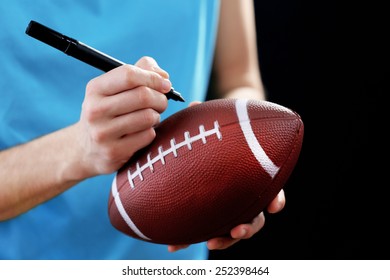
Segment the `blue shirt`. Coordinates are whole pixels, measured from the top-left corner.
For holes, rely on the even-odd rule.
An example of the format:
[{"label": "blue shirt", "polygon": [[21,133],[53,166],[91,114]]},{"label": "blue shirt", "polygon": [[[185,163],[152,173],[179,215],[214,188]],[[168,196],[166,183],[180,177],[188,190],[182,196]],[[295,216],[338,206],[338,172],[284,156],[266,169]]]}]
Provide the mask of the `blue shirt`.
[{"label": "blue shirt", "polygon": [[[167,111],[163,113],[162,119],[188,106],[189,101],[204,100],[210,73],[215,42],[219,8],[219,1],[202,0],[190,1],[168,0],[142,0],[106,1],[102,0],[32,1],[0,1],[0,151],[62,128],[78,121],[87,81],[103,73],[25,34],[25,30],[30,20],[34,20],[130,64],[134,64],[141,56],[152,56],[169,75],[173,85],[186,99],[186,103],[170,101]],[[114,229],[108,218],[108,200],[113,174],[94,177],[84,181],[60,195],[11,220],[0,222],[0,259],[207,259],[208,253],[205,243],[195,244],[184,250],[174,253],[169,253],[166,246],[136,240]]]}]

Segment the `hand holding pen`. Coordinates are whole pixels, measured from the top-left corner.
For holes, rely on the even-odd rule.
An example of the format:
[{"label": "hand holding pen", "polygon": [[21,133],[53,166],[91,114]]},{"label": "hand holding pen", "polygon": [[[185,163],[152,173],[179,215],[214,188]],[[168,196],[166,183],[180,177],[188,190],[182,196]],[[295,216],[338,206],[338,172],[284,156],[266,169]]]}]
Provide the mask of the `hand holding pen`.
[{"label": "hand holding pen", "polygon": [[[155,127],[160,121],[160,114],[168,107],[168,98],[163,94],[173,88],[166,72],[159,68],[155,60],[149,57],[143,57],[133,65],[119,65],[111,70],[105,69],[107,73],[98,76],[89,81],[86,87],[84,99],[79,120],[58,133],[67,140],[63,148],[66,152],[65,171],[61,172],[68,179],[76,181],[102,174],[107,174],[117,171],[135,152],[151,143],[156,137]],[[107,58],[109,65],[114,60],[104,55],[99,56],[97,51],[91,50],[83,45],[75,45],[68,41],[64,42],[72,45],[64,51],[73,48],[72,56],[84,59],[97,68],[93,61],[103,61],[102,58]],[[62,48],[63,39],[53,38],[49,36],[46,42],[56,48]],[[40,35],[33,32],[34,37]],[[35,31],[30,28],[28,32]],[[85,55],[92,53],[92,56]]]},{"label": "hand holding pen", "polygon": [[[64,35],[39,23],[35,21],[30,21],[30,22],[26,29],[26,34],[27,34],[69,55],[101,70],[106,72],[125,64],[125,63],[118,60],[91,47],[77,40]],[[185,101],[179,92],[175,91],[172,87],[166,93],[166,98],[183,102]]]}]

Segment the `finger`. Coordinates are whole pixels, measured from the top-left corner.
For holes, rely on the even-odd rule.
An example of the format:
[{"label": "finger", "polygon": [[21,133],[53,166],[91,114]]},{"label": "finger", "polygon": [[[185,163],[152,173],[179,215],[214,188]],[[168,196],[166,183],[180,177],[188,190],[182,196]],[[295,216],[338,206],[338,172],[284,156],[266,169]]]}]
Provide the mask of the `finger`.
[{"label": "finger", "polygon": [[219,238],[214,238],[207,241],[207,248],[210,250],[220,250],[225,249],[233,245],[239,241],[241,240],[239,239],[234,239],[230,237],[217,237]]},{"label": "finger", "polygon": [[157,73],[143,69],[134,65],[127,64],[116,68],[102,75],[91,80],[87,85],[86,93],[88,94],[109,96],[121,92],[141,86],[146,86],[162,93],[166,93],[171,89],[172,85],[170,81],[162,77]]},{"label": "finger", "polygon": [[231,230],[231,237],[219,237],[211,239],[207,242],[207,246],[209,250],[218,250],[225,249],[233,245],[242,239],[247,239],[251,237],[256,233],[264,226],[265,222],[265,218],[263,212],[262,212],[252,220],[252,223],[239,225]]},{"label": "finger", "polygon": [[263,212],[262,212],[254,218],[250,224],[245,224],[239,225],[232,229],[231,232],[231,237],[237,239],[247,239],[251,237],[256,233],[264,226],[265,222],[265,217]]},{"label": "finger", "polygon": [[110,141],[110,139],[116,140],[125,136],[133,134],[147,129],[152,128],[160,122],[160,114],[153,109],[147,108],[148,109],[143,109],[130,113],[131,114],[122,115],[112,119],[108,119],[102,122],[97,126],[95,131],[92,131],[93,137],[96,141],[100,143]]},{"label": "finger", "polygon": [[283,188],[267,207],[267,211],[270,213],[276,213],[280,211],[284,208],[286,202],[285,200],[285,196]]},{"label": "finger", "polygon": [[144,56],[140,60],[139,59],[135,65],[145,70],[153,71],[157,73],[162,77],[166,79],[169,79],[169,74],[164,70],[160,68],[157,62],[153,58],[148,56]]},{"label": "finger", "polygon": [[168,245],[168,251],[171,252],[175,252],[182,249],[188,248],[191,245]]},{"label": "finger", "polygon": [[107,117],[114,117],[125,114],[133,112],[140,109],[151,108],[160,113],[164,112],[168,105],[168,101],[166,97],[159,92],[155,91],[152,89],[142,86],[135,89],[123,92],[119,94],[106,97],[104,104],[99,105],[103,107],[102,110],[107,110]]},{"label": "finger", "polygon": [[190,101],[189,107],[190,107],[201,104],[203,102],[197,101],[192,101],[191,103]]},{"label": "finger", "polygon": [[124,150],[129,149],[130,146],[132,150],[137,151],[144,147],[148,145],[153,141],[156,136],[156,132],[153,128],[149,128],[144,130],[134,133],[133,134],[124,136],[119,143],[118,148],[118,150]]}]

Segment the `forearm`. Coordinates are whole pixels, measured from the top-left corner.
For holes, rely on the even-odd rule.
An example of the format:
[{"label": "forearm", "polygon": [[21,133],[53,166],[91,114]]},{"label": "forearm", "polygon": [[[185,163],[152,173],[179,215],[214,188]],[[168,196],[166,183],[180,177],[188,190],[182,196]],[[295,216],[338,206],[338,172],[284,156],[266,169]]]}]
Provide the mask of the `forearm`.
[{"label": "forearm", "polygon": [[14,217],[63,192],[73,186],[83,178],[80,161],[75,143],[76,140],[72,131],[75,127],[69,127],[36,139],[28,143],[16,146],[12,148],[0,152],[0,221]]},{"label": "forearm", "polygon": [[255,22],[253,4],[252,0],[238,1],[230,1],[226,0],[221,2],[221,12],[219,29],[216,47],[216,53],[214,61],[214,69],[216,93],[218,97],[264,99],[266,98],[263,85],[261,79],[260,70],[258,62]]},{"label": "forearm", "polygon": [[223,97],[228,98],[244,98],[248,99],[265,100],[266,96],[263,87],[258,87],[247,85],[249,86],[241,86],[234,88],[231,89],[223,94]]}]

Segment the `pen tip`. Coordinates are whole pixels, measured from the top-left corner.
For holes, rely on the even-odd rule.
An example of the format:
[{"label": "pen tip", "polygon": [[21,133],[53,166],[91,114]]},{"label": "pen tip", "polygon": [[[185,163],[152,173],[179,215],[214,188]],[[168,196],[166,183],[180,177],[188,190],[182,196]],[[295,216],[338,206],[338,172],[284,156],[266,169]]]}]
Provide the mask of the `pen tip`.
[{"label": "pen tip", "polygon": [[168,99],[171,99],[175,101],[185,102],[185,100],[180,93],[174,90],[174,88],[172,88],[166,95]]},{"label": "pen tip", "polygon": [[185,100],[181,95],[178,97],[178,101],[183,102],[185,102]]}]

